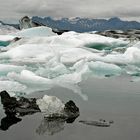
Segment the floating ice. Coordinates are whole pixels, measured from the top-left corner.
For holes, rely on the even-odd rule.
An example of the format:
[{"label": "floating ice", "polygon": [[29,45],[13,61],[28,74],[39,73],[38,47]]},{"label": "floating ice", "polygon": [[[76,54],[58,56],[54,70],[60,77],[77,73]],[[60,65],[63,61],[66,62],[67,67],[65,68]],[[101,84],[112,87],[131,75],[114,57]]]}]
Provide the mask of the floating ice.
[{"label": "floating ice", "polygon": [[[57,85],[58,86],[72,90],[79,95],[85,100],[89,98],[83,94],[78,84],[83,81],[92,76],[94,77],[103,78],[112,76],[116,76],[120,75],[124,73],[133,76],[140,72],[140,50],[139,46],[140,42],[132,42],[124,41],[119,39],[115,39],[94,34],[86,33],[67,32],[59,36],[53,33],[50,28],[44,27],[38,27],[20,31],[14,36],[24,37],[18,41],[11,44],[0,52],[0,76],[1,82],[3,77],[8,81],[12,82],[16,82],[26,87],[24,90],[27,93],[43,90],[47,90]],[[9,40],[7,35],[5,40]],[[5,83],[5,88],[7,88],[6,85]]]},{"label": "floating ice", "polygon": [[45,87],[47,89],[48,87],[48,89],[52,87],[53,83],[50,79],[44,78],[39,76],[32,72],[27,70],[22,70],[20,74],[18,74],[14,72],[9,73],[8,76],[10,79],[17,81],[30,87],[31,87],[35,88],[36,86],[40,88],[43,87],[41,88]]},{"label": "floating ice", "polygon": [[20,72],[24,69],[26,68],[23,66],[19,66],[6,64],[0,64],[0,76],[7,75],[8,73],[13,71],[14,72]]},{"label": "floating ice", "polygon": [[15,37],[16,36],[10,35],[0,35],[0,41],[12,41]]},{"label": "floating ice", "polygon": [[3,80],[5,81],[0,81],[0,91],[1,91],[5,90],[9,92],[11,96],[15,95],[15,93],[19,93],[20,91],[20,93],[24,91],[26,88],[26,86],[14,81]]},{"label": "floating ice", "polygon": [[48,36],[52,36],[57,34],[53,33],[51,28],[44,26],[39,26],[41,27],[36,27],[23,30],[16,33],[15,36],[20,37],[38,37],[43,36],[41,37],[46,36],[44,37]]},{"label": "floating ice", "polygon": [[98,62],[90,62],[89,64],[89,68],[93,73],[94,75],[99,76],[105,76],[120,75],[122,71],[122,69],[120,67],[114,64],[109,64],[102,62],[96,61]]},{"label": "floating ice", "polygon": [[36,101],[38,106],[39,106],[39,107],[42,113],[43,112],[45,115],[46,116],[50,115],[49,116],[52,114],[62,114],[64,110],[64,106],[65,106],[63,102],[62,104],[62,101],[58,98],[56,96],[52,96],[44,95],[45,96],[41,99],[39,99]]}]

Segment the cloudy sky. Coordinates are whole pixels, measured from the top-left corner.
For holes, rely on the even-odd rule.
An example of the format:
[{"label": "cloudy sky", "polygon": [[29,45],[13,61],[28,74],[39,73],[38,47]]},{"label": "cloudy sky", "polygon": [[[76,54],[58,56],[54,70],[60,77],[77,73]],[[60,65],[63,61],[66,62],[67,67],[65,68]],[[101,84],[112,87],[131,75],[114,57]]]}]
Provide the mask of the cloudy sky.
[{"label": "cloudy sky", "polygon": [[74,17],[81,16],[79,17],[99,18],[106,18],[115,17],[117,16],[124,19],[131,20],[136,20],[140,21],[140,0],[0,0],[0,20],[17,20],[21,17],[26,15],[31,16],[37,15],[38,16],[50,16],[58,18],[61,17]]}]

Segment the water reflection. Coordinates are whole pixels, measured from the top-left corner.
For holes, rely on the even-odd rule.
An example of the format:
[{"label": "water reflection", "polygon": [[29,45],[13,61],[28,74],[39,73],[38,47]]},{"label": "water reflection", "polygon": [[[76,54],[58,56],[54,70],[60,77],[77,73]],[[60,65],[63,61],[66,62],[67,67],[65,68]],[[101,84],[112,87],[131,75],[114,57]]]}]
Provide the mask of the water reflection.
[{"label": "water reflection", "polygon": [[43,119],[40,124],[38,128],[36,129],[36,133],[40,135],[44,135],[45,134],[50,135],[54,135],[54,134],[59,132],[63,130],[64,130],[65,120],[61,119],[53,120]]},{"label": "water reflection", "polygon": [[[49,135],[53,135],[60,132],[64,130],[65,124],[66,123],[72,123],[74,122],[76,118],[68,119],[67,120],[62,118],[56,118],[52,119],[44,118],[43,119],[40,124],[38,128],[37,127],[36,132],[38,135],[42,135],[46,134]],[[20,115],[19,113],[18,115],[15,113],[10,113],[5,111],[6,116],[5,117],[1,119],[0,130],[5,131],[6,131],[12,126],[22,121],[22,118],[20,118],[26,115],[30,115],[32,114],[27,114],[27,113],[23,115],[23,114]]]},{"label": "water reflection", "polygon": [[60,132],[64,130],[65,126],[65,123],[72,123],[74,122],[76,118],[68,119],[66,120],[62,118],[54,119],[50,119],[44,118],[41,122],[39,126],[36,130],[36,133],[40,135],[44,135],[45,134],[49,135],[53,135]]},{"label": "water reflection", "polygon": [[[21,118],[27,115],[32,115],[38,112],[42,112],[41,111],[36,103],[36,98],[29,98],[29,99],[22,97],[18,100],[14,97],[10,97],[10,96],[7,91],[2,91],[1,93],[0,91],[1,102],[6,115],[5,117],[1,119],[0,130],[1,130],[5,131],[9,129],[9,127],[23,120]],[[64,124],[67,123],[72,123],[79,115],[79,109],[75,104],[74,102],[70,100],[65,105],[62,115],[57,114],[57,113],[51,116],[51,115],[46,118],[46,117],[41,121],[40,126],[36,129],[36,133],[40,135],[47,133],[48,135],[52,135],[61,131],[64,129]]]},{"label": "water reflection", "polygon": [[15,124],[16,124],[22,120],[21,118],[16,117],[16,115],[14,114],[6,114],[6,117],[2,118],[1,121],[0,130],[1,130],[5,131],[9,129],[9,127]]}]

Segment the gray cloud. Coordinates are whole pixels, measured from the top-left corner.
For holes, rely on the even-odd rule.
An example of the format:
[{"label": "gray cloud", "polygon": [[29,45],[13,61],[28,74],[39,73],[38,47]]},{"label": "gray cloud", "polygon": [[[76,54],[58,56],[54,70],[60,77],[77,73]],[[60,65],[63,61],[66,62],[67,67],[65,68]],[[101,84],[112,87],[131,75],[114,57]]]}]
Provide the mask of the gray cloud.
[{"label": "gray cloud", "polygon": [[26,15],[32,16],[34,15],[43,16],[62,17],[75,17],[77,16],[95,18],[108,18],[116,16],[127,19],[131,19],[138,20],[140,21],[139,15],[140,11],[139,4],[140,6],[140,1],[138,0],[133,0],[135,1],[129,0],[105,0],[77,0],[23,0],[25,1],[17,0],[0,0],[1,3],[0,8],[0,19],[18,19],[23,16]]}]

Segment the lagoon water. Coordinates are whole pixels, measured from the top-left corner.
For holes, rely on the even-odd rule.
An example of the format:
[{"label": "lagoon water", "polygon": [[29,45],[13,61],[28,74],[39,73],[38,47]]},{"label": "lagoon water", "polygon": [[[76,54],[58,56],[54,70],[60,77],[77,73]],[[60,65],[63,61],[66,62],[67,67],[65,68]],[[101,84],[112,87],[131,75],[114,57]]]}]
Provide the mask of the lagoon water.
[{"label": "lagoon water", "polygon": [[[46,140],[44,139],[52,140],[56,140],[60,139],[64,140],[79,139],[83,140],[87,139],[89,140],[93,139],[98,140],[139,140],[140,123],[140,110],[139,112],[140,101],[140,42],[135,40],[116,39],[102,36],[91,33],[84,33],[68,32],[59,36],[51,32],[50,28],[44,27],[38,27],[21,31],[17,31],[9,35],[0,35],[0,42],[12,42],[7,46],[0,48],[0,91],[5,90],[9,92],[11,96],[19,96],[34,97],[36,98],[41,97],[46,94],[49,95],[55,95],[63,101],[73,100],[80,109],[80,116],[72,123],[66,123],[62,121],[49,122],[44,119],[43,114],[39,113],[22,117],[5,118],[5,114],[1,104],[0,105],[0,115],[1,123],[0,138],[3,140]],[[109,127],[98,127],[82,124],[78,121],[83,120],[95,121],[94,120],[104,119],[108,121],[114,120],[114,123]],[[14,40],[15,36],[18,40]]]},{"label": "lagoon water", "polygon": [[[108,139],[112,140],[133,140],[131,139],[139,140],[140,123],[140,113],[139,109],[140,103],[140,92],[139,82],[135,83],[131,82],[129,77],[120,77],[116,78],[114,77],[110,79],[96,79],[91,78],[83,82],[79,85],[84,93],[88,94],[89,100],[87,101],[82,100],[78,95],[74,94],[71,90],[67,90],[66,88],[55,87],[49,91],[45,91],[39,92],[35,94],[30,95],[30,97],[41,97],[45,94],[54,95],[58,97],[65,102],[71,99],[75,101],[77,105],[80,109],[80,116],[76,119],[74,123],[70,124],[59,124],[60,128],[56,128],[59,126],[54,124],[50,127],[48,127],[47,122],[44,122],[43,115],[39,113],[23,117],[19,123],[15,124],[5,131],[0,131],[0,135],[1,139],[6,140],[20,140],[18,139],[25,140],[23,139],[31,140],[29,139],[38,140],[43,140],[47,139],[50,140],[65,139],[69,140],[72,139],[76,140],[79,139],[83,140],[87,139],[108,140]],[[112,120],[115,122],[109,127],[100,127],[90,126],[79,123],[79,120],[98,120],[101,118],[107,120]],[[5,116],[1,108],[0,118],[2,119]]]}]

